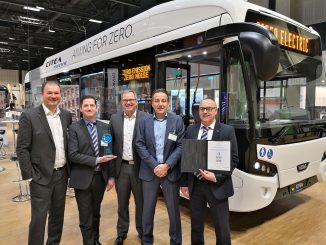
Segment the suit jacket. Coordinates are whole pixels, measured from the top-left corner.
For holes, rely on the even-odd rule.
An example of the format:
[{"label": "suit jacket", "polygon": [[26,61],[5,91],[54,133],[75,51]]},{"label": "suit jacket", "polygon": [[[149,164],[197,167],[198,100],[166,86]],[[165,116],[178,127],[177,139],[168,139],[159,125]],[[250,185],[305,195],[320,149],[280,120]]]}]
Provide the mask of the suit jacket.
[{"label": "suit jacket", "polygon": [[[140,179],[147,181],[153,180],[154,176],[154,169],[159,163],[156,159],[156,148],[154,132],[154,119],[152,114],[142,117],[138,125],[136,137],[136,145],[137,151],[141,160],[139,175]],[[164,146],[163,159],[164,162],[170,165],[167,178],[171,181],[176,181],[180,179],[180,174],[181,143],[185,133],[183,121],[181,117],[169,112],[167,114],[166,130]],[[176,141],[167,138],[170,133],[173,133],[177,135]]]},{"label": "suit jacket", "polygon": [[[37,183],[43,185],[47,185],[50,181],[54,170],[54,166],[56,150],[51,130],[49,125],[42,104],[21,114],[19,122],[19,127],[16,150],[21,170],[22,177],[24,180],[32,178]],[[64,145],[66,152],[66,157],[68,172],[69,174],[69,168],[67,152],[67,129],[72,121],[70,113],[64,109],[60,109],[60,117],[62,126],[64,141]]]},{"label": "suit jacket", "polygon": [[[239,160],[238,155],[238,151],[236,138],[234,128],[228,125],[223,124],[218,122],[216,122],[213,133],[212,140],[217,141],[231,141],[231,172],[229,175],[225,174],[220,174],[215,171],[214,170],[217,182],[216,183],[208,181],[209,187],[215,198],[219,200],[227,198],[233,195],[234,193],[231,174],[234,169],[237,165]],[[188,186],[190,195],[192,194],[194,182],[194,178],[196,178],[193,173],[184,173],[182,177],[181,186]],[[192,125],[188,127],[185,137],[187,139],[197,139],[201,124],[202,123],[197,123],[199,124]]]},{"label": "suit jacket", "polygon": [[[90,185],[92,181],[95,167],[96,167],[96,154],[91,137],[84,120],[82,118],[81,120],[72,124],[69,128],[68,154],[71,165],[71,171],[70,176],[69,187],[83,190],[87,189]],[[104,133],[109,133],[109,125],[97,120],[96,123],[98,138],[99,156],[103,156],[104,152],[104,147],[101,146],[101,139]],[[112,162],[106,163],[100,163],[101,169],[104,179],[105,183],[107,183],[109,177],[112,177],[113,175],[111,168]]]},{"label": "suit jacket", "polygon": [[[124,112],[122,111],[123,112],[118,112],[113,115],[112,116],[110,120],[110,129],[112,134],[113,140],[113,155],[117,156],[118,157],[114,160],[115,172],[115,177],[118,178],[120,173],[122,163],[123,145],[123,140],[124,118]],[[134,163],[136,167],[137,173],[139,172],[140,162],[140,160],[136,150],[135,142],[137,126],[141,118],[147,114],[148,113],[146,113],[142,111],[137,111],[136,114],[136,119],[135,123],[132,143],[133,157]]]}]

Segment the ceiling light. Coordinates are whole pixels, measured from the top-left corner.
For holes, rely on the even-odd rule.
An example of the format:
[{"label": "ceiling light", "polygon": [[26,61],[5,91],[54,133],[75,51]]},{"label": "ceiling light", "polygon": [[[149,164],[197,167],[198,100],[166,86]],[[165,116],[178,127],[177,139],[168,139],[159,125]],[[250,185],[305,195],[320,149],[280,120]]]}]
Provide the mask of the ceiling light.
[{"label": "ceiling light", "polygon": [[0,44],[8,44],[8,42],[6,42],[0,41]]},{"label": "ceiling light", "polygon": [[207,51],[203,51],[202,53],[203,55],[207,55]]},{"label": "ceiling light", "polygon": [[52,47],[44,46],[45,49],[49,49],[53,50],[55,48]]},{"label": "ceiling light", "polygon": [[27,60],[21,60],[24,62],[30,62]]},{"label": "ceiling light", "polygon": [[49,32],[54,33],[56,31],[52,29],[51,29],[50,25],[49,28]]},{"label": "ceiling light", "polygon": [[192,57],[190,53],[189,55],[186,56],[189,58],[191,58]]},{"label": "ceiling light", "polygon": [[46,21],[34,18],[22,16],[20,16],[18,17],[18,21],[20,21],[22,23],[37,25],[48,25],[48,22]]},{"label": "ceiling light", "polygon": [[0,48],[0,53],[6,53],[10,52],[10,49],[2,48]]},{"label": "ceiling light", "polygon": [[89,19],[90,22],[98,23],[102,23],[102,21],[94,19]]},{"label": "ceiling light", "polygon": [[28,52],[28,49],[23,49],[23,51]]},{"label": "ceiling light", "polygon": [[12,60],[8,59],[8,62],[12,62]]},{"label": "ceiling light", "polygon": [[43,10],[46,9],[40,6],[36,6],[37,9]]},{"label": "ceiling light", "polygon": [[9,37],[10,40],[15,40],[15,38],[13,37]]},{"label": "ceiling light", "polygon": [[22,7],[26,10],[29,10],[38,12],[41,10],[38,8],[31,7],[27,6]]}]

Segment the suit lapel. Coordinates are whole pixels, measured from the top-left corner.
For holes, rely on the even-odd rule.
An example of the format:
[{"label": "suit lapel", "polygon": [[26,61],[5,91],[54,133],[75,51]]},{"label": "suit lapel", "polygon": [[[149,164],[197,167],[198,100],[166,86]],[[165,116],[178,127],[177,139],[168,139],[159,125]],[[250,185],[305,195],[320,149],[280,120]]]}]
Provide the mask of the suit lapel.
[{"label": "suit lapel", "polygon": [[136,126],[139,120],[139,112],[137,109],[136,113],[136,117],[133,133],[133,143],[135,141],[136,133],[136,127],[138,126]]},{"label": "suit lapel", "polygon": [[[165,138],[164,144],[166,147],[169,133],[173,133],[173,122],[175,121],[173,121],[171,116],[170,116],[168,112],[167,117],[166,127]],[[175,129],[174,130],[175,132]]]},{"label": "suit lapel", "polygon": [[100,153],[101,145],[101,140],[104,133],[104,131],[102,123],[97,120],[96,123],[98,138],[98,145],[99,151]]},{"label": "suit lapel", "polygon": [[82,118],[79,123],[82,131],[83,131],[83,133],[86,137],[88,140],[90,145],[93,150],[94,151],[95,151],[91,137],[87,127],[84,120]]},{"label": "suit lapel", "polygon": [[54,145],[54,141],[52,133],[48,122],[42,105],[40,105],[39,108],[38,115],[43,126],[48,135],[53,143]]},{"label": "suit lapel", "polygon": [[[148,130],[149,134],[147,134],[151,137],[152,143],[155,147],[156,143],[155,141],[154,126],[154,119],[152,118],[151,117],[149,121],[148,119],[148,128],[145,129]],[[156,147],[153,148],[156,149]],[[146,126],[146,123],[145,124]]]},{"label": "suit lapel", "polygon": [[200,123],[195,126],[195,131],[194,129],[193,134],[191,138],[193,139],[197,139],[198,137],[199,132],[201,124]]},{"label": "suit lapel", "polygon": [[219,140],[220,138],[220,129],[221,127],[220,123],[216,121],[214,128],[213,134],[212,136],[212,140]]},{"label": "suit lapel", "polygon": [[67,148],[66,149],[67,144],[67,130],[68,126],[67,124],[67,120],[65,120],[64,115],[65,114],[61,111],[59,115],[62,127],[63,134],[64,140],[64,144],[66,150]]},{"label": "suit lapel", "polygon": [[120,137],[120,142],[123,142],[124,128],[124,112],[122,111],[120,119],[121,119],[119,126],[120,127],[121,135],[120,133],[121,139]]}]

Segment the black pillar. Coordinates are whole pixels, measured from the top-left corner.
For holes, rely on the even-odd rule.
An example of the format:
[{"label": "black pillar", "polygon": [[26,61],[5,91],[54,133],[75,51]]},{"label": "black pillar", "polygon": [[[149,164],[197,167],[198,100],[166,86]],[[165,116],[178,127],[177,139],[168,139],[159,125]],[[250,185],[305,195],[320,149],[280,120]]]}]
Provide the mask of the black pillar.
[{"label": "black pillar", "polygon": [[269,0],[269,9],[273,10],[274,12],[276,9],[276,0]]}]

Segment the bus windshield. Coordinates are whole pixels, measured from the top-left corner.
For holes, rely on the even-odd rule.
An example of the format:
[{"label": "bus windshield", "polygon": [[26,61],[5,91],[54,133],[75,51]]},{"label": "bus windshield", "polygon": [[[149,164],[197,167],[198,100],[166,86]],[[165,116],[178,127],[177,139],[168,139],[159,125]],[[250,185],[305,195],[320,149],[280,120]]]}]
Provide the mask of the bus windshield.
[{"label": "bus windshield", "polygon": [[285,124],[311,121],[314,120],[323,119],[324,113],[322,105],[325,105],[326,91],[326,85],[321,75],[322,65],[320,60],[309,56],[286,50],[282,50],[278,71],[275,77],[270,81],[258,81],[257,102],[258,109],[257,120],[261,122],[261,126],[269,127],[273,125]]}]

